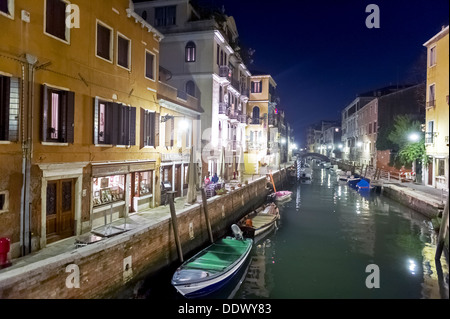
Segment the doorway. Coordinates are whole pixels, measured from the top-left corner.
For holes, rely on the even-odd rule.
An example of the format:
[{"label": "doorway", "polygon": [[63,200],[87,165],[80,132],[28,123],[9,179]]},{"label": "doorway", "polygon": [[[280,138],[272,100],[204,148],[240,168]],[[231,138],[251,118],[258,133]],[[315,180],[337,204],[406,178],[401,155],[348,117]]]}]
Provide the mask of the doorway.
[{"label": "doorway", "polygon": [[47,185],[46,200],[46,226],[47,244],[61,240],[70,237],[74,235],[75,226],[74,193],[75,179],[66,179],[60,180],[48,181]]}]

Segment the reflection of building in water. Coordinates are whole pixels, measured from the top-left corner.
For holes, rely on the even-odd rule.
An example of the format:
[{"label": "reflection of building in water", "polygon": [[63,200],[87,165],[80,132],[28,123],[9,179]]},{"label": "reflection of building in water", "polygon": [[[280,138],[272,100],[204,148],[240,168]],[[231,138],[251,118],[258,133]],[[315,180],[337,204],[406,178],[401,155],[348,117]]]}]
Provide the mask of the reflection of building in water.
[{"label": "reflection of building in water", "polygon": [[265,241],[262,245],[258,245],[256,254],[252,257],[251,262],[248,269],[247,275],[242,285],[243,293],[244,295],[248,295],[260,297],[269,298],[270,292],[268,285],[267,279],[268,277],[266,265],[267,265],[266,255],[267,241]]},{"label": "reflection of building in water", "polygon": [[299,210],[300,208],[301,196],[300,198],[301,194],[300,189],[300,185],[297,186],[296,202],[296,210]]},{"label": "reflection of building in water", "polygon": [[[370,256],[374,256],[376,237],[375,239],[376,231],[376,227],[374,217],[374,213],[369,206],[369,201],[357,194],[352,194],[353,190],[349,189],[345,192],[341,193],[341,200],[338,206],[344,205],[349,207],[340,208],[339,220],[346,235],[350,238],[349,243],[351,247],[352,251],[361,253]],[[348,198],[352,195],[358,196],[356,199]],[[353,240],[357,238],[359,240]]]},{"label": "reflection of building in water", "polygon": [[[435,253],[436,247],[428,244],[426,244],[422,251],[423,278],[422,289],[422,298],[427,299],[448,299],[449,295],[448,276],[449,272],[447,263],[443,259],[441,265],[436,265],[435,258]],[[444,278],[446,275],[447,279]],[[411,261],[408,262],[412,263]]]}]

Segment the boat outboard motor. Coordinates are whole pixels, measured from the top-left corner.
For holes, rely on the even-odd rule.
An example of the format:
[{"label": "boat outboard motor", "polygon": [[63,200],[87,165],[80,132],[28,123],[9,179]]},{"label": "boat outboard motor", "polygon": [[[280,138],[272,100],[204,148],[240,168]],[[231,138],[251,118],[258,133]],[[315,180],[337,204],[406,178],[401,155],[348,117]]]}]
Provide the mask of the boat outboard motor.
[{"label": "boat outboard motor", "polygon": [[235,224],[234,223],[231,227],[233,233],[235,238],[238,240],[243,240],[243,233],[241,229]]}]

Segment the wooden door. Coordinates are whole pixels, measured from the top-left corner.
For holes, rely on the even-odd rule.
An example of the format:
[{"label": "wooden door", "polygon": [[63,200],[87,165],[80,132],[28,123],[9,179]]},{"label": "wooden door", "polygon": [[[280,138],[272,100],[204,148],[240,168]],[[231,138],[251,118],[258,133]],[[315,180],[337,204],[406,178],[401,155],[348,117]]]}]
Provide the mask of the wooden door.
[{"label": "wooden door", "polygon": [[47,239],[47,243],[50,243],[70,237],[74,235],[74,189],[75,181],[72,179],[65,180],[49,181],[47,185],[46,229]]},{"label": "wooden door", "polygon": [[428,185],[432,185],[433,183],[433,172],[434,158],[428,165]]},{"label": "wooden door", "polygon": [[175,196],[177,197],[181,197],[181,191],[182,187],[181,182],[182,166],[180,165],[176,165],[175,172],[175,189],[176,193]]}]

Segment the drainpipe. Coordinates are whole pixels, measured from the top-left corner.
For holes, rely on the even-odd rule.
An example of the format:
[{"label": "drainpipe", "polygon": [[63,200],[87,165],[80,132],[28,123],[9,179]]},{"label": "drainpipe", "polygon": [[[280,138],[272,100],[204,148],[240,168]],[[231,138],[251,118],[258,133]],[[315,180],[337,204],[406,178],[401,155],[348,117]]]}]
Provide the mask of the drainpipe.
[{"label": "drainpipe", "polygon": [[[27,99],[23,101],[22,114],[26,114],[26,122],[24,115],[22,125],[24,125],[22,151],[22,174],[23,178],[21,194],[21,213],[20,217],[21,227],[21,253],[23,257],[31,252],[31,198],[30,194],[31,186],[31,167],[33,138],[33,111],[34,89],[34,74],[38,57],[26,53],[26,58],[28,69],[28,75],[26,93]],[[23,67],[23,76],[25,72]]]}]

